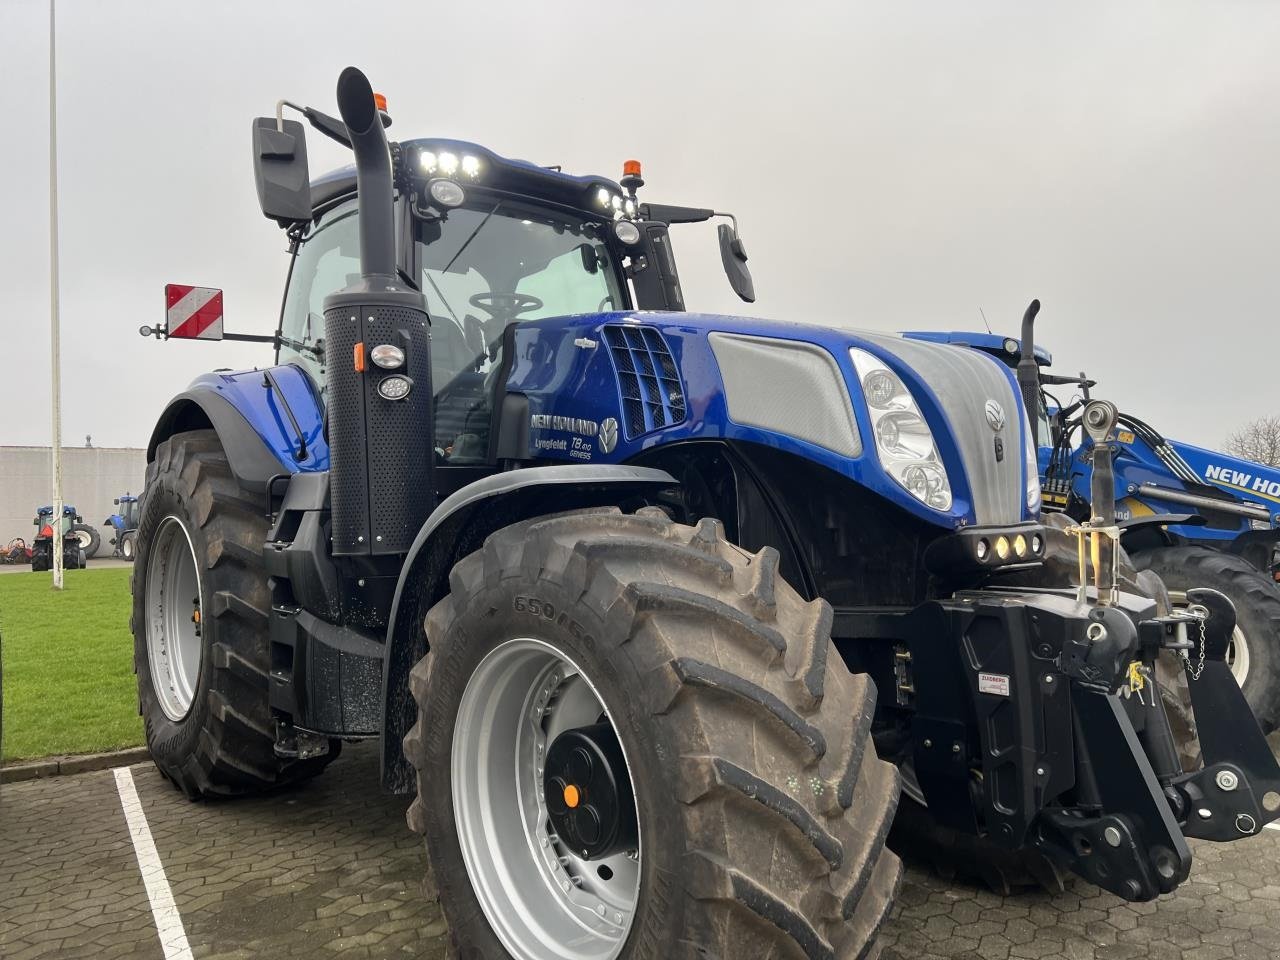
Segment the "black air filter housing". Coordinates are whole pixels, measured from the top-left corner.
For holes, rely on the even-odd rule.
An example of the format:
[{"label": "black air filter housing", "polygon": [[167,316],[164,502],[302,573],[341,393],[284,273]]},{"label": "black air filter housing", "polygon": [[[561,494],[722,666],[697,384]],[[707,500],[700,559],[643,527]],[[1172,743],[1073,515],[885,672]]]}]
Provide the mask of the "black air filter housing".
[{"label": "black air filter housing", "polygon": [[[372,281],[361,281],[324,299],[327,402],[331,469],[332,551],[335,556],[405,554],[435,504],[434,459],[429,323],[420,293]],[[396,370],[382,370],[369,360],[369,350],[380,344],[392,344],[405,352],[405,366]],[[378,384],[388,376],[407,376],[413,383],[408,396],[388,401],[378,393]]]}]

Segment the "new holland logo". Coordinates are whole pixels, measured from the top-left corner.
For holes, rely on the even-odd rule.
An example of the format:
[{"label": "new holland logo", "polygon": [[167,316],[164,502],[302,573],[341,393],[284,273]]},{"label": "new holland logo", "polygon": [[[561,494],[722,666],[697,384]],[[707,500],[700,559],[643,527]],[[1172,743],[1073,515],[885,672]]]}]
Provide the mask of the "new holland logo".
[{"label": "new holland logo", "polygon": [[611,453],[616,447],[618,436],[618,424],[615,418],[610,417],[601,422],[597,439],[602,450],[606,454]]},{"label": "new holland logo", "polygon": [[989,399],[986,403],[984,409],[985,419],[993,431],[998,432],[1002,430],[1005,424],[1005,412],[999,403],[993,399]]}]

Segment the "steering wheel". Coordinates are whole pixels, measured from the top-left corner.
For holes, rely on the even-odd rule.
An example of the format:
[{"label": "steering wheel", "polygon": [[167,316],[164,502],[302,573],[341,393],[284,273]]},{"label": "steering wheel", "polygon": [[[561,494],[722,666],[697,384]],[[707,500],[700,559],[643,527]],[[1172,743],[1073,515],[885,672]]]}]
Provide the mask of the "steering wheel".
[{"label": "steering wheel", "polygon": [[510,320],[515,318],[521,313],[543,307],[544,303],[540,298],[526,294],[498,292],[482,292],[469,297],[470,304],[488,312],[494,320]]}]

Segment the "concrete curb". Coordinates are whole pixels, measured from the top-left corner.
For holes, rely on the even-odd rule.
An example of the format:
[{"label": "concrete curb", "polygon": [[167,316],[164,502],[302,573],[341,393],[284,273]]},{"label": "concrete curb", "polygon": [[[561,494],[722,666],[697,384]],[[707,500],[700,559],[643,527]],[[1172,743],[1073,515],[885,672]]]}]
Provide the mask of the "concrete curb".
[{"label": "concrete curb", "polygon": [[30,780],[83,773],[143,762],[151,757],[146,747],[137,747],[113,752],[46,758],[40,760],[0,766],[0,784],[21,782]]}]

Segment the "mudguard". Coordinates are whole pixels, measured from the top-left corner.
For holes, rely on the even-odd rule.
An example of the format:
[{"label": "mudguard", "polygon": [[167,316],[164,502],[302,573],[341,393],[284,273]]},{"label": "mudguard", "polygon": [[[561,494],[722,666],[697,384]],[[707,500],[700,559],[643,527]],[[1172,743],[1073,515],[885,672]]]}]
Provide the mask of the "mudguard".
[{"label": "mudguard", "polygon": [[[154,458],[157,445],[169,437],[184,431],[212,428],[219,435],[233,473],[244,488],[262,493],[273,476],[328,469],[328,448],[324,438],[321,405],[306,375],[290,364],[272,368],[273,380],[263,380],[266,372],[259,370],[208,374],[200,377],[169,403],[155,426],[147,447],[148,462]],[[294,453],[301,439],[306,453],[300,460]]]},{"label": "mudguard", "polygon": [[391,792],[404,793],[413,787],[412,770],[403,757],[401,740],[415,719],[415,705],[408,687],[409,672],[426,651],[418,631],[411,629],[447,591],[449,574],[456,561],[479,548],[490,533],[508,525],[541,515],[600,506],[619,506],[677,486],[676,480],[664,470],[620,465],[594,464],[533,467],[492,475],[461,488],[440,504],[419,530],[400,573],[390,611],[383,671],[383,786]]}]

